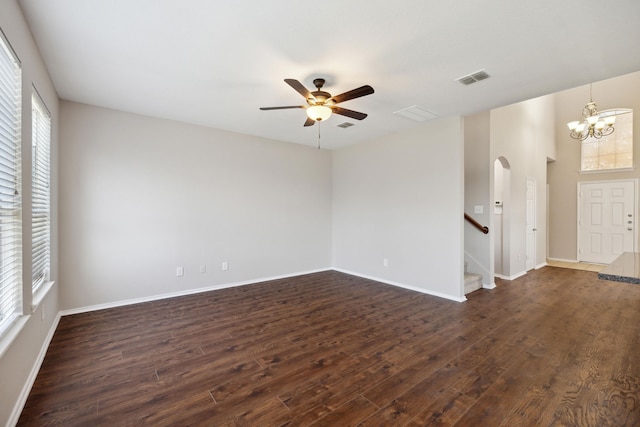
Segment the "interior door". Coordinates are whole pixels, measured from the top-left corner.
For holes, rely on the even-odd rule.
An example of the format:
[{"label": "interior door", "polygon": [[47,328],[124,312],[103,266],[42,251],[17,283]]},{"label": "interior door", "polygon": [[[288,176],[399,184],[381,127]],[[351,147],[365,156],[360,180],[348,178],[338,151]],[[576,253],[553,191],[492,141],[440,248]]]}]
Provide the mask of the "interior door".
[{"label": "interior door", "polygon": [[634,252],[635,220],[635,181],[616,181],[612,182],[580,183],[578,196],[580,205],[578,222],[579,254],[579,261],[608,264],[625,251]]},{"label": "interior door", "polygon": [[536,246],[536,183],[535,178],[527,177],[526,182],[526,243],[525,266],[526,271],[532,270],[535,266]]}]

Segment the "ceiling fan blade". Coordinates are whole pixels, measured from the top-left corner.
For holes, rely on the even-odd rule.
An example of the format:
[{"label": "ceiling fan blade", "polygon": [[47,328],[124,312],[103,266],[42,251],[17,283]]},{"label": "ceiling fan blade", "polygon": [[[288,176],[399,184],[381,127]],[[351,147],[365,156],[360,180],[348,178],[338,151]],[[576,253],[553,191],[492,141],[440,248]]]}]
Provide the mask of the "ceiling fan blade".
[{"label": "ceiling fan blade", "polygon": [[311,119],[312,118],[307,118],[307,119],[304,124],[304,127],[311,126],[315,124],[315,120]]},{"label": "ceiling fan blade", "polygon": [[347,109],[335,106],[332,106],[331,109],[333,113],[349,117],[354,119],[361,120],[365,119],[367,116],[367,114]]},{"label": "ceiling fan blade", "polygon": [[334,96],[331,98],[335,103],[339,103],[343,102],[360,97],[372,94],[374,93],[374,89],[369,85],[365,85],[347,92]]},{"label": "ceiling fan blade", "polygon": [[284,81],[288,84],[295,90],[302,95],[305,99],[310,99],[308,98],[314,99],[314,98],[311,94],[298,80],[292,79],[285,79]]},{"label": "ceiling fan blade", "polygon": [[260,110],[272,110],[289,109],[306,108],[303,106],[280,106],[278,107],[260,107]]}]

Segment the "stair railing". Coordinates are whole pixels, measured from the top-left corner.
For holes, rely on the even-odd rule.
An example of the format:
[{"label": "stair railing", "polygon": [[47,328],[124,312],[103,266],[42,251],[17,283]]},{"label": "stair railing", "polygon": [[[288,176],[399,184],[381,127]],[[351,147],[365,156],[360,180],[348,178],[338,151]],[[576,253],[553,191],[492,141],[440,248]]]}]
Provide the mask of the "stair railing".
[{"label": "stair railing", "polygon": [[477,229],[485,234],[489,234],[489,227],[485,226],[482,225],[466,213],[464,213],[464,218],[473,225]]}]

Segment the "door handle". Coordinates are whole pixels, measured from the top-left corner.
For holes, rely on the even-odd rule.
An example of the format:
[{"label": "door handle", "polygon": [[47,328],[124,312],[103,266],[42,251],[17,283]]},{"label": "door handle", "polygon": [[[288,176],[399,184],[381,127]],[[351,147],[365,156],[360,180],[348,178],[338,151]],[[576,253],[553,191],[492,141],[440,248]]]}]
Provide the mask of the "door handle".
[{"label": "door handle", "polygon": [[632,228],[630,227],[627,228],[628,231],[632,231]]}]

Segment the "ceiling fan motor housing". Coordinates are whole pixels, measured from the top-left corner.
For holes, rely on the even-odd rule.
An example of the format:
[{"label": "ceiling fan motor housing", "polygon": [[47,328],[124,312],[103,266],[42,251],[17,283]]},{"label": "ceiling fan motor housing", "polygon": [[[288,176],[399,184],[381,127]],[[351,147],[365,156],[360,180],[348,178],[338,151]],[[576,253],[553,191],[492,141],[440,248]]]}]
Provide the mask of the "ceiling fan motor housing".
[{"label": "ceiling fan motor housing", "polygon": [[311,97],[307,98],[307,103],[310,105],[333,105],[333,102],[328,102],[331,98],[331,94],[325,91],[321,90],[325,83],[325,79],[319,78],[313,80],[313,84],[317,89],[316,91],[310,92]]},{"label": "ceiling fan motor housing", "polygon": [[330,101],[331,94],[327,92],[318,90],[310,93],[313,96],[307,99],[307,103],[310,105],[331,105],[334,103]]}]

